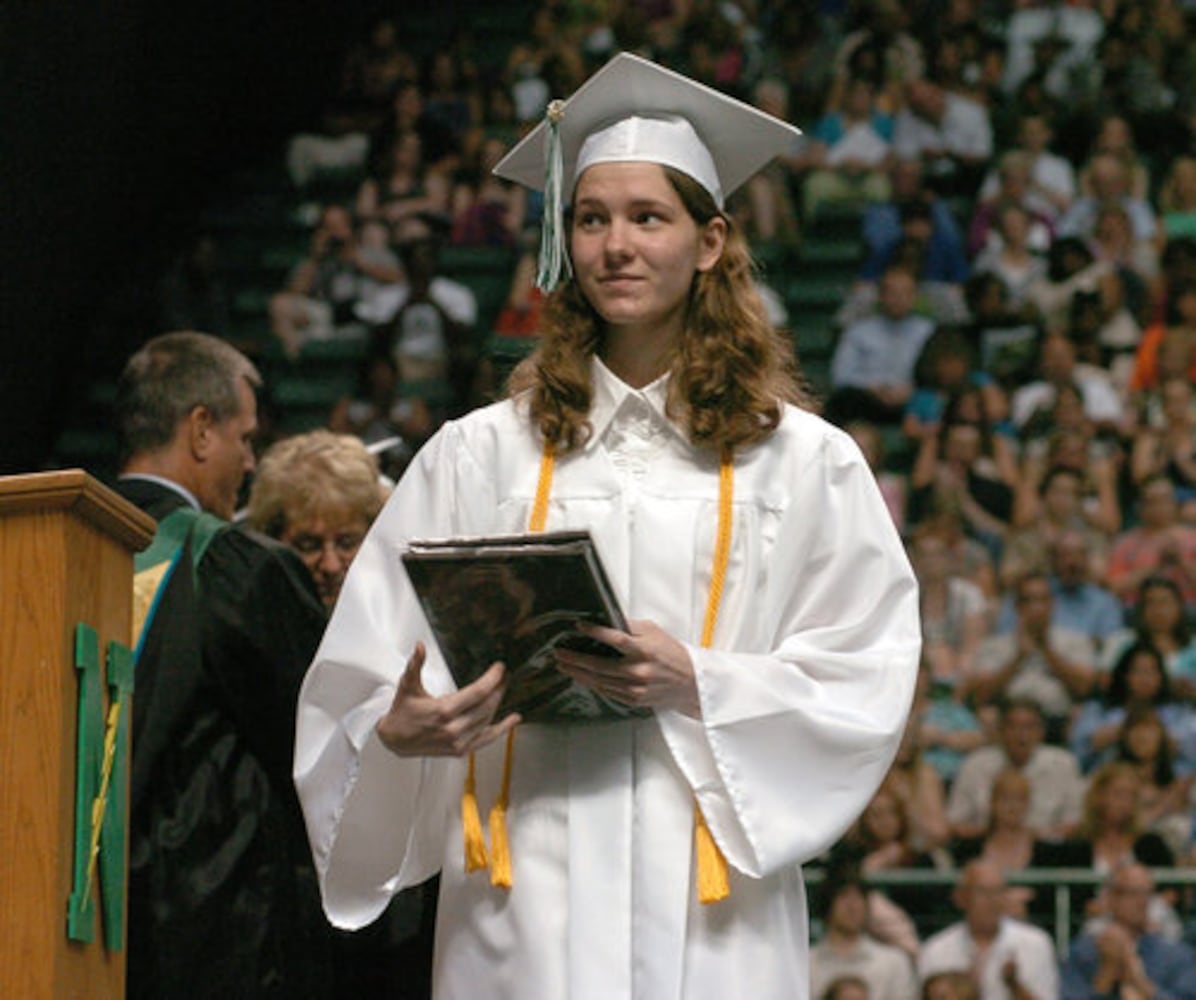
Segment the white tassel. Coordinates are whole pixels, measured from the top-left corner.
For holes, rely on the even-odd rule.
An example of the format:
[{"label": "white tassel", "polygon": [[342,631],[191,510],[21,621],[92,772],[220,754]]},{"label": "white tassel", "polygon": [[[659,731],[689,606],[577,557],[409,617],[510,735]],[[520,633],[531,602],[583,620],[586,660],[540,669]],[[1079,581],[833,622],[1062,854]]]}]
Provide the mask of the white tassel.
[{"label": "white tassel", "polygon": [[562,272],[571,277],[571,266],[566,250],[564,227],[563,182],[563,153],[559,130],[565,102],[557,100],[551,102],[547,109],[547,131],[545,151],[545,180],[543,217],[536,286],[546,294],[552,291],[560,281]]}]

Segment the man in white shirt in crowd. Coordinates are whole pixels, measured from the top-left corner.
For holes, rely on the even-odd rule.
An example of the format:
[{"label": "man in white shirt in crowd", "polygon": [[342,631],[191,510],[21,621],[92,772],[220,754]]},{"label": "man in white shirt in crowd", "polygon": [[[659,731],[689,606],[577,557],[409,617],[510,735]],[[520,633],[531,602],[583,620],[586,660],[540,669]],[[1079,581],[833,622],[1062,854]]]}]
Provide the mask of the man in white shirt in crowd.
[{"label": "man in white shirt in crowd", "polygon": [[935,328],[933,321],[915,312],[917,288],[915,276],[903,266],[889,266],[880,277],[878,296],[879,312],[850,323],[842,332],[832,359],[831,378],[833,390],[826,407],[826,415],[832,422],[842,425],[857,417],[883,423],[898,423],[913,389],[914,368],[924,345]]},{"label": "man in white shirt in crowd", "polygon": [[1079,767],[1073,754],[1063,747],[1043,745],[1045,727],[1041,709],[1032,699],[1009,700],[1002,709],[997,744],[978,748],[967,756],[952,784],[946,814],[954,837],[979,837],[987,831],[990,815],[991,788],[998,773],[1011,767],[1023,772],[1029,781],[1031,795],[1027,823],[1042,839],[1056,839],[1069,835],[1079,821],[1083,788]]},{"label": "man in white shirt in crowd", "polygon": [[918,157],[924,162],[930,185],[941,195],[973,197],[993,154],[994,144],[992,124],[985,106],[970,98],[947,90],[925,79],[909,80],[905,88],[907,106],[897,114],[894,127],[894,152],[901,157]]},{"label": "man in white shirt in crowd", "polygon": [[999,865],[976,859],[965,867],[953,897],[964,918],[932,936],[923,944],[917,970],[922,981],[938,973],[956,971],[968,973],[978,986],[979,1000],[1056,1000],[1059,996],[1059,975],[1053,942],[1046,932],[1030,924],[1005,916],[1002,910],[1006,884]]}]

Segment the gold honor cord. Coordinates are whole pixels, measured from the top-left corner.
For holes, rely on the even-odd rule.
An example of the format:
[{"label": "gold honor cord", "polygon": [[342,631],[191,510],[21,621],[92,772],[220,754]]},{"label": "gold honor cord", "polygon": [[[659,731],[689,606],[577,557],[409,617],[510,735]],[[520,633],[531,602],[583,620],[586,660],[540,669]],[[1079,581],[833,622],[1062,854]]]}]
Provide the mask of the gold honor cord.
[{"label": "gold honor cord", "polygon": [[116,700],[110,705],[105,726],[104,751],[100,788],[92,803],[87,875],[83,897],[85,900],[89,898],[98,859],[102,825],[107,803],[116,752],[117,737],[123,700]]},{"label": "gold honor cord", "polygon": [[[489,867],[493,886],[509,889],[512,884],[512,871],[506,820],[512,770],[515,729],[507,733],[500,792],[489,815],[491,850],[488,858],[476,797],[476,772],[474,755],[470,753],[462,798],[462,812],[465,870],[470,872]],[[733,457],[730,449],[725,449],[720,464],[718,522],[712,579],[704,618],[701,646],[706,649],[712,644],[724,587],[729,557],[733,515]],[[695,799],[694,806],[694,826],[698,897],[701,903],[716,902],[729,896],[728,867]],[[528,530],[535,533],[543,531],[546,524],[555,457],[552,445],[546,444],[542,455],[536,492]]]}]

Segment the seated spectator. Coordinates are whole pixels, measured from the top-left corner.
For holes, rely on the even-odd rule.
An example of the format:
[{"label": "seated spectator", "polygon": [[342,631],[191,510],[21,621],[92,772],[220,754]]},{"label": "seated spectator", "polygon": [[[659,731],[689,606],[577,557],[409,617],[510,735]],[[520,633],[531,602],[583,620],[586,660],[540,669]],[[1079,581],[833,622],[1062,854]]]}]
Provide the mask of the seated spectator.
[{"label": "seated spectator", "polygon": [[1091,531],[1099,533],[1106,542],[1122,527],[1122,515],[1118,485],[1121,461],[1120,442],[1109,435],[1097,435],[1093,422],[1084,414],[1082,397],[1077,386],[1062,385],[1057,390],[1054,402],[1049,411],[1040,414],[1025,437],[1019,470],[1022,487],[1018,493],[1015,517],[1018,523],[1033,524],[1040,512],[1037,484],[1043,480],[1047,469],[1064,468],[1078,475],[1081,483],[1080,506],[1084,521]]},{"label": "seated spectator", "polygon": [[929,974],[922,982],[921,1000],[980,1000],[980,994],[971,972],[948,971]]},{"label": "seated spectator", "polygon": [[1160,253],[1167,241],[1179,237],[1196,237],[1196,156],[1177,156],[1171,163],[1160,185],[1157,200],[1160,220],[1159,247]]},{"label": "seated spectator", "polygon": [[826,407],[827,418],[841,425],[856,418],[879,423],[897,424],[912,393],[914,367],[918,356],[934,328],[932,320],[914,313],[916,285],[914,276],[904,268],[894,267],[886,270],[879,281],[879,313],[857,321],[842,331],[831,364],[832,392]]},{"label": "seated spectator", "polygon": [[159,327],[168,330],[203,330],[225,338],[231,335],[231,298],[220,268],[216,240],[209,235],[199,235],[188,243],[175,263],[164,276],[159,293]]},{"label": "seated spectator", "polygon": [[248,525],[293,548],[310,572],[325,608],[331,613],[350,563],[385,499],[376,461],[358,437],[319,430],[279,440],[266,451],[257,467],[246,513]]},{"label": "seated spectator", "polygon": [[831,106],[840,106],[850,79],[863,76],[872,82],[887,111],[893,111],[902,105],[902,86],[906,81],[923,78],[924,60],[921,42],[908,29],[906,10],[895,0],[871,0],[857,9],[858,27],[843,38],[834,55],[830,101]]},{"label": "seated spectator", "polygon": [[[907,799],[887,780],[882,784],[857,821],[831,850],[829,860],[832,868],[845,864],[858,866],[865,879],[870,873],[911,868],[933,869],[947,866],[950,860],[943,851],[918,849],[913,842],[913,830]],[[921,926],[934,909],[933,902],[929,907],[925,891],[916,885],[902,886],[887,886],[883,895]]]},{"label": "seated spectator", "polygon": [[992,271],[978,271],[964,285],[965,302],[970,315],[964,331],[977,351],[981,370],[991,375],[1006,395],[1032,376],[1035,368],[1041,335],[1036,309],[1026,300],[1017,309],[1012,305],[1008,288],[1001,277]]},{"label": "seated spectator", "polygon": [[307,340],[335,337],[338,328],[354,322],[356,306],[368,301],[386,285],[398,282],[402,276],[398,260],[385,245],[366,245],[359,237],[349,212],[341,206],[329,205],[324,208],[312,236],[309,254],[292,271],[284,291],[278,293],[270,300],[270,318],[273,331],[288,358],[297,358]]},{"label": "seated spectator", "polygon": [[449,48],[439,47],[427,56],[423,69],[422,82],[425,114],[449,133],[461,139],[482,119],[482,100],[476,82],[477,68],[461,58],[460,52]]},{"label": "seated spectator", "polygon": [[932,672],[930,663],[924,651],[920,664],[917,687],[910,715],[911,720],[917,720],[917,731],[921,757],[934,768],[946,789],[953,780],[966,754],[985,744],[986,737],[980,723],[966,706],[932,687]]},{"label": "seated spectator", "polygon": [[869,79],[857,77],[847,81],[841,107],[829,107],[811,131],[811,143],[800,164],[809,171],[803,182],[803,213],[807,220],[814,219],[823,204],[862,204],[887,201],[891,195],[888,172],[891,161],[891,145],[893,134],[893,117],[879,110],[875,88]]},{"label": "seated spectator", "polygon": [[917,442],[925,435],[938,432],[947,405],[951,399],[968,390],[978,391],[983,401],[983,411],[999,429],[1008,416],[1008,402],[1003,391],[988,374],[978,368],[974,349],[960,329],[953,327],[941,327],[933,333],[924,346],[915,367],[915,389],[903,416],[902,429],[911,440]]},{"label": "seated spectator", "polygon": [[445,213],[449,210],[450,186],[447,178],[442,172],[426,169],[422,157],[422,140],[416,129],[408,129],[396,135],[390,148],[385,154],[380,167],[362,182],[356,195],[356,212],[359,219],[384,222],[390,227],[393,239],[400,223],[411,217],[426,213]]},{"label": "seated spectator", "polygon": [[[951,845],[954,862],[961,867],[978,858],[997,866],[1006,874],[1031,868],[1050,867],[1056,864],[1055,844],[1040,837],[1028,824],[1030,800],[1030,784],[1024,772],[1012,768],[1000,772],[993,781],[990,800],[990,819],[986,830],[981,836],[956,838]],[[1053,915],[1053,894],[1046,885],[1037,889],[1010,886],[1006,889],[1004,911],[1007,916],[1030,921],[1041,927],[1050,927]]]},{"label": "seated spectator", "polygon": [[[1086,555],[1088,579],[1095,581],[1104,580],[1108,537],[1091,519],[1083,504],[1084,476],[1074,468],[1058,465],[1039,473],[1043,462],[1030,458],[1022,465],[1022,478],[1015,503],[1014,530],[1007,539],[1002,554],[1000,578],[1004,587],[1012,587],[1019,578],[1029,572],[1049,572],[1051,567],[1050,554],[1058,541],[1066,534],[1076,535]],[[1112,473],[1111,463],[1105,458],[1105,467]],[[1110,480],[1110,489],[1116,485]]]},{"label": "seated spectator", "polygon": [[895,117],[893,143],[895,155],[922,160],[929,186],[943,197],[974,198],[994,148],[993,130],[987,109],[980,103],[962,94],[949,91],[925,79],[910,79],[904,85],[905,104]]},{"label": "seated spectator", "polygon": [[820,939],[810,947],[811,996],[818,997],[829,995],[830,985],[848,976],[858,977],[866,985],[867,995],[872,1000],[907,1000],[915,995],[916,987],[913,966],[909,956],[899,948],[879,941],[869,933],[869,892],[856,872],[830,872],[819,891],[824,931]]},{"label": "seated spectator", "polygon": [[[922,202],[910,202],[902,208],[902,225],[904,234],[893,249],[885,269],[904,268],[914,276],[916,284],[914,311],[940,324],[960,325],[967,321],[968,315],[962,286],[956,282],[935,280],[929,268],[928,240],[930,229],[929,208]],[[834,317],[835,326],[846,326],[875,312],[879,296],[878,283],[861,279],[854,283]]]},{"label": "seated spectator", "polygon": [[991,254],[1001,249],[1005,238],[998,230],[999,216],[1002,210],[1012,204],[1021,208],[1025,217],[1025,245],[1028,250],[1040,254],[1048,250],[1054,236],[1054,225],[1047,206],[1031,192],[1032,160],[1029,154],[1019,150],[1009,150],[1001,156],[997,170],[997,185],[992,193],[978,199],[969,224],[967,242],[969,254],[975,256],[987,251]]},{"label": "seated spectator", "polygon": [[1080,294],[1097,294],[1110,304],[1124,300],[1119,277],[1111,262],[1096,259],[1086,239],[1075,237],[1059,237],[1054,240],[1048,253],[1047,275],[1031,284],[1026,293],[1028,306],[1032,308],[1046,330],[1057,333],[1066,331],[1070,325],[1075,297]]},{"label": "seated spectator", "polygon": [[[1068,82],[1075,69],[1082,69],[1092,64],[1104,27],[1102,15],[1091,6],[1071,5],[1061,7],[1054,4],[1033,0],[1014,9],[1007,20],[1005,33],[1007,48],[1005,90],[1014,93],[1036,69],[1046,69],[1048,92],[1057,100],[1067,93]],[[1055,55],[1045,61],[1041,50],[1048,45]]]},{"label": "seated spectator", "polygon": [[[923,273],[928,281],[960,284],[968,278],[968,262],[962,234],[948,204],[925,185],[921,160],[897,157],[893,161],[889,175],[891,196],[889,201],[870,203],[865,209],[862,221],[861,236],[865,250],[865,258],[859,278],[864,281],[876,281],[889,263],[902,237],[911,236],[924,240],[926,258]],[[925,211],[913,206],[929,206],[929,218]]]},{"label": "seated spectator", "polygon": [[330,129],[334,134],[369,132],[379,127],[384,119],[395,89],[401,81],[414,81],[419,73],[415,60],[401,44],[399,27],[393,17],[383,15],[370,24],[366,38],[350,46],[342,64],[338,86],[329,117],[333,119]]},{"label": "seated spectator", "polygon": [[[1071,297],[1066,324],[1059,331],[1067,335],[1075,347],[1077,361],[1084,367],[1101,372],[1123,403],[1127,400],[1135,362],[1135,353],[1141,337],[1141,326],[1131,311],[1131,305],[1138,309],[1144,300],[1141,293],[1145,286],[1128,268],[1114,264],[1114,271],[1093,291],[1078,291]],[[1136,305],[1131,301],[1135,294],[1141,299]]]},{"label": "seated spectator", "polygon": [[[403,80],[397,86],[392,95],[387,115],[380,126],[370,135],[367,165],[368,173],[377,179],[385,180],[393,171],[398,140],[409,133],[414,133],[419,137],[418,162],[423,172],[442,177],[449,177],[458,164],[461,138],[441,122],[427,113],[422,87],[415,80]],[[413,159],[416,150],[412,144],[406,153],[408,159]]]},{"label": "seated spectator", "polygon": [[948,502],[962,513],[967,533],[982,543],[994,557],[998,556],[1009,528],[1017,474],[1016,465],[1008,442],[995,432],[984,408],[984,398],[976,389],[969,389],[953,398],[948,404],[937,434],[926,434],[921,438],[910,477],[911,495],[909,514],[911,523],[919,523],[933,506]]},{"label": "seated spectator", "polygon": [[414,82],[419,72],[415,60],[402,45],[395,19],[383,16],[369,26],[367,39],[350,47],[342,66],[337,91],[316,130],[295,135],[288,144],[286,159],[289,176],[296,189],[302,190],[325,174],[358,174],[364,170],[370,153],[370,135],[384,125],[396,89],[404,82]]},{"label": "seated spectator", "polygon": [[1182,501],[1196,497],[1196,395],[1190,382],[1183,377],[1170,377],[1161,384],[1159,391],[1161,411],[1158,425],[1142,424],[1135,433],[1132,444],[1129,470],[1132,482],[1139,487],[1152,477],[1163,476],[1172,481],[1178,499]]},{"label": "seated spectator", "polygon": [[[1028,155],[1030,166],[1029,196],[1034,199],[1033,207],[1047,216],[1052,224],[1069,208],[1076,195],[1076,184],[1074,170],[1069,160],[1052,151],[1051,146],[1054,136],[1050,119],[1037,109],[1025,108],[1018,117],[1016,150]],[[998,169],[989,170],[977,196],[983,201],[991,198],[998,192],[1000,183]]]},{"label": "seated spectator", "polygon": [[886,466],[886,456],[883,438],[877,426],[867,421],[856,420],[848,423],[844,428],[859,447],[876,479],[879,488],[899,533],[905,533],[905,512],[908,490],[908,479],[903,473],[890,470]]},{"label": "seated spectator", "polygon": [[1196,766],[1196,708],[1176,696],[1160,650],[1147,640],[1139,639],[1121,651],[1108,677],[1103,695],[1086,700],[1071,723],[1069,743],[1085,774],[1118,756],[1115,750],[1123,736],[1123,726],[1129,714],[1139,709],[1149,709],[1156,714],[1166,728],[1169,739],[1188,769]]},{"label": "seated spectator", "polygon": [[1024,1000],[1059,1000],[1058,968],[1053,941],[1045,931],[1030,924],[1006,916],[1003,909],[1006,884],[1000,866],[978,858],[966,865],[952,897],[964,918],[924,941],[918,961],[918,974],[923,981],[938,973],[953,971],[967,973],[978,984],[980,1000],[1003,1000],[1014,997]]},{"label": "seated spectator", "polygon": [[1154,211],[1143,197],[1134,195],[1131,188],[1132,180],[1124,163],[1115,155],[1108,153],[1098,153],[1091,159],[1088,174],[1089,193],[1080,195],[1059,222],[1058,231],[1059,236],[1077,236],[1090,239],[1095,233],[1099,209],[1110,203],[1117,204],[1124,208],[1130,220],[1134,244],[1143,244],[1152,249],[1156,237],[1157,223]]},{"label": "seated spectator", "polygon": [[396,481],[418,445],[427,439],[435,428],[426,401],[417,395],[400,393],[397,368],[393,357],[374,353],[362,362],[356,390],[353,395],[339,399],[329,415],[328,428],[336,433],[356,435],[369,445],[378,445],[397,438],[381,455],[379,459],[384,474]]},{"label": "seated spectator", "polygon": [[1014,424],[1023,434],[1034,433],[1036,416],[1050,410],[1061,387],[1071,385],[1079,390],[1084,415],[1100,430],[1119,431],[1125,416],[1124,405],[1107,373],[1101,369],[1078,361],[1075,344],[1063,333],[1048,333],[1043,339],[1039,352],[1038,378],[1015,391],[1011,400],[1011,417]]},{"label": "seated spectator", "polygon": [[1080,819],[1083,784],[1074,754],[1062,747],[1044,744],[1045,718],[1037,702],[1026,698],[1008,698],[1001,705],[996,743],[978,748],[967,756],[950,789],[947,808],[954,835],[958,838],[983,836],[991,822],[992,787],[997,775],[1006,769],[1013,768],[1024,774],[1030,784],[1030,803],[1027,823],[1038,838],[1055,841],[1073,832]]},{"label": "seated spectator", "polygon": [[456,177],[452,193],[451,213],[452,221],[451,243],[460,246],[496,246],[515,247],[523,229],[526,212],[526,187],[493,175],[492,169],[507,152],[507,144],[499,138],[489,138],[482,141],[472,162],[468,160]]},{"label": "seated spectator", "polygon": [[1157,390],[1164,377],[1180,377],[1190,382],[1196,379],[1196,281],[1185,277],[1168,282],[1166,293],[1166,309],[1164,318],[1146,328],[1137,347],[1130,389],[1139,393]]},{"label": "seated spectator", "polygon": [[1010,633],[990,635],[981,643],[976,655],[974,671],[965,681],[965,690],[977,707],[989,706],[1002,698],[1027,698],[1036,702],[1048,722],[1048,736],[1054,743],[1063,737],[1074,705],[1090,695],[1095,683],[1095,650],[1089,636],[1052,624],[1054,598],[1050,578],[1044,574],[1031,573],[1019,580],[1013,589],[1016,611],[1016,625]]},{"label": "seated spectator", "polygon": [[[1166,841],[1176,859],[1182,857],[1191,839],[1192,823],[1188,808],[1188,798],[1192,783],[1191,769],[1182,774],[1178,768],[1170,731],[1153,707],[1140,706],[1128,712],[1120,731],[1115,759],[1132,764],[1138,771],[1140,786],[1139,800],[1142,823],[1147,830],[1158,833]],[[1189,746],[1196,730],[1190,729]]]},{"label": "seated spectator", "polygon": [[1135,238],[1130,216],[1124,205],[1114,201],[1107,201],[1097,208],[1094,226],[1089,241],[1096,259],[1109,262],[1121,277],[1127,309],[1136,321],[1147,319],[1149,315],[1149,288],[1159,272],[1159,258],[1153,241],[1142,241]]},{"label": "seated spectator", "polygon": [[[1099,872],[1111,871],[1120,865],[1133,861],[1154,867],[1171,867],[1176,860],[1164,838],[1145,829],[1141,804],[1141,787],[1136,767],[1129,762],[1113,760],[1098,767],[1089,780],[1084,796],[1082,820],[1075,834],[1080,846],[1076,858],[1084,867],[1092,866]],[[1089,912],[1099,912],[1102,904],[1098,899]]]},{"label": "seated spectator", "polygon": [[1159,575],[1171,580],[1178,588],[1186,606],[1196,603],[1196,528],[1180,523],[1178,502],[1174,483],[1164,475],[1145,479],[1138,492],[1137,525],[1122,532],[1114,538],[1110,551],[1107,573],[1107,582],[1128,607],[1132,607],[1138,597],[1139,589],[1147,577]]},{"label": "seated spectator", "polygon": [[[1122,627],[1124,622],[1122,605],[1116,596],[1096,580],[1103,578],[1103,573],[1093,576],[1093,565],[1103,566],[1103,559],[1091,551],[1092,535],[1073,528],[1064,528],[1043,544],[1052,592],[1052,624],[1087,637],[1094,651],[1101,649],[1105,641]],[[1004,601],[994,631],[1001,634],[1014,630],[1018,619],[1013,600]]]},{"label": "seated spectator", "polygon": [[443,220],[432,218],[412,218],[401,224],[397,246],[407,280],[377,297],[367,317],[374,323],[373,352],[393,357],[401,382],[434,381],[445,383],[449,390],[448,409],[454,412],[470,398],[476,361],[475,326],[477,318],[477,300],[469,287],[447,277],[441,272],[439,252],[444,233]]},{"label": "seated spectator", "polygon": [[1000,279],[1007,293],[1006,301],[1009,309],[1018,314],[1029,304],[1029,289],[1047,276],[1047,262],[1032,246],[1034,224],[1032,217],[1021,204],[1009,200],[992,205],[992,227],[987,236],[986,244],[977,255],[973,265],[974,273],[992,273]]},{"label": "seated spectator", "polygon": [[1110,636],[1106,643],[1102,666],[1108,671],[1128,648],[1140,642],[1153,646],[1162,656],[1166,672],[1179,697],[1196,701],[1196,646],[1180,590],[1173,580],[1160,576],[1148,576],[1141,583],[1129,627]]},{"label": "seated spectator", "polygon": [[[789,246],[797,245],[800,235],[800,226],[793,188],[793,172],[800,159],[800,138],[789,154],[775,158],[729,198],[729,206],[750,242],[774,242]],[[756,107],[784,121],[790,120],[788,88],[780,79],[768,78],[757,83],[754,93]]]},{"label": "seated spectator", "polygon": [[932,527],[946,543],[954,571],[961,577],[975,584],[984,595],[991,615],[995,611],[1000,589],[992,555],[988,548],[968,532],[968,522],[957,493],[952,492],[932,493],[919,514],[918,523]]},{"label": "seated spectator", "polygon": [[923,753],[922,716],[911,714],[907,722],[897,754],[885,778],[886,785],[903,799],[905,812],[909,819],[910,827],[909,840],[916,849],[934,851],[945,846],[951,834],[945,811],[945,786],[937,771]]},{"label": "seated spectator", "polygon": [[1115,112],[1105,114],[1100,121],[1093,139],[1089,157],[1080,169],[1077,176],[1079,192],[1083,197],[1097,195],[1098,185],[1093,182],[1093,173],[1096,168],[1096,158],[1103,155],[1110,156],[1121,163],[1127,177],[1127,194],[1136,199],[1145,200],[1150,196],[1151,180],[1149,168],[1138,151],[1130,123],[1124,115]]},{"label": "seated spectator", "polygon": [[871,994],[867,984],[862,978],[852,975],[847,975],[833,979],[821,995],[819,1000],[869,1000]]},{"label": "seated spectator", "polygon": [[1100,930],[1083,934],[1073,942],[1062,966],[1063,997],[1067,1000],[1088,1000],[1108,996],[1196,998],[1196,954],[1186,945],[1169,941],[1152,929],[1149,916],[1149,903],[1157,891],[1153,877],[1145,864],[1122,864],[1112,870],[1106,883],[1109,920]]},{"label": "seated spectator", "polygon": [[945,541],[932,526],[924,524],[915,529],[910,547],[911,560],[919,585],[924,657],[930,665],[930,684],[935,695],[963,702],[964,678],[970,675],[974,658],[988,625],[988,608],[984,595],[975,584],[955,574]]}]

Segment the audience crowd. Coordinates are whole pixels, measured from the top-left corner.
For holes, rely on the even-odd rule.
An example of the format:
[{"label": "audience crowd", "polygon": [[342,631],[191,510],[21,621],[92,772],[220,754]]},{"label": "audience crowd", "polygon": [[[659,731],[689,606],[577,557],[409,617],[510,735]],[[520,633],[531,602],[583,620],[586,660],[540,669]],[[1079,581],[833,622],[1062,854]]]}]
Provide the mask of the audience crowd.
[{"label": "audience crowd", "polygon": [[[922,586],[924,670],[902,751],[882,789],[841,843],[811,867],[822,874],[812,972],[814,997],[1196,997],[1196,885],[1154,876],[1157,869],[1196,870],[1196,72],[1196,4],[1170,0],[897,0],[565,3],[543,0],[505,60],[482,62],[466,32],[421,60],[399,17],[380,19],[346,57],[340,86],[321,121],[291,142],[287,163],[295,187],[316,199],[321,177],[350,173],[360,184],[342,203],[319,203],[309,251],[270,305],[273,328],[285,357],[298,360],[313,341],[354,336],[366,342],[361,390],[330,414],[329,427],[375,442],[399,437],[409,453],[443,420],[477,405],[502,388],[485,340],[535,337],[541,297],[530,285],[540,199],[490,175],[496,159],[615,50],[634,50],[798,123],[807,137],[728,205],[762,254],[787,247],[793,270],[768,281],[802,282],[801,247],[829,218],[858,226],[859,263],[838,312],[823,413],[849,430],[869,457]],[[511,289],[492,329],[481,330],[470,284],[439,265],[445,247],[489,247],[510,252]],[[371,510],[342,528],[317,507],[300,527],[279,519],[276,532],[332,581],[321,592],[328,602]],[[1053,885],[1033,873],[1063,868],[1089,874],[1072,888],[1070,921],[1060,928]],[[259,487],[251,513],[267,531],[282,509]],[[775,315],[803,345],[803,314]]]}]

